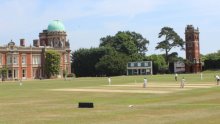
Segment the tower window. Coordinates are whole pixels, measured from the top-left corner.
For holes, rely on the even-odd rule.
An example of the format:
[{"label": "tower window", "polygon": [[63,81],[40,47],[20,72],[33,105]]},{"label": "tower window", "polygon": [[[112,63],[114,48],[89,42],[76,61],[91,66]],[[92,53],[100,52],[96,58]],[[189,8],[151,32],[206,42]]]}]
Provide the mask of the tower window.
[{"label": "tower window", "polygon": [[192,47],[192,43],[190,42],[191,43],[187,43],[188,48],[189,47]]}]

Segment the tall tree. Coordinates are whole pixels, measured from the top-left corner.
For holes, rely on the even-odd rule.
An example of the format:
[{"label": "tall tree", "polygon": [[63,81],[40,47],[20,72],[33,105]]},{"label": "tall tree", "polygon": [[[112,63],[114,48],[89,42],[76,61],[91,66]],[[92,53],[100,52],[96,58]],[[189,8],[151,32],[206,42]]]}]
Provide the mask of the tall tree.
[{"label": "tall tree", "polygon": [[55,76],[55,75],[59,74],[60,70],[60,55],[57,51],[51,50],[47,51],[46,51],[45,66],[45,72],[48,78],[51,78],[51,76]]},{"label": "tall tree", "polygon": [[107,36],[103,38],[100,39],[101,43],[100,42],[100,46],[105,46],[112,47],[117,51],[121,53],[123,53],[128,55],[137,54],[135,53],[144,54],[147,50],[147,46],[145,45],[149,44],[149,41],[142,36],[141,34],[134,32],[125,31],[125,32],[120,31],[114,36]]},{"label": "tall tree", "polygon": [[100,58],[107,54],[111,53],[111,48],[101,47],[99,48],[92,48],[88,49],[82,48],[72,53],[72,69],[74,73],[75,73],[77,77],[80,76],[78,77],[84,76],[82,77],[89,76],[96,76],[100,75],[100,72],[96,70],[95,65],[99,62]]},{"label": "tall tree", "polygon": [[165,39],[162,41],[157,43],[159,44],[156,47],[156,49],[161,49],[159,50],[165,51],[165,59],[167,64],[169,64],[169,52],[170,52],[172,48],[177,47],[181,47],[181,49],[184,49],[184,45],[185,43],[181,37],[173,30],[173,28],[168,27],[164,27],[161,29],[161,33],[160,31],[158,38],[160,38],[164,37]]},{"label": "tall tree", "polygon": [[153,72],[154,74],[161,73],[165,73],[167,68],[168,68],[168,67],[165,60],[163,55],[158,55],[154,54],[146,57],[146,61],[152,61],[153,63]]},{"label": "tall tree", "polygon": [[173,52],[168,55],[169,61],[169,62],[174,63],[178,61],[182,61],[183,63],[184,59],[181,57],[179,57],[177,52]]},{"label": "tall tree", "polygon": [[[126,65],[128,61],[135,61],[139,60],[139,61],[143,60],[145,52],[147,51],[147,47],[146,45],[150,42],[144,38],[139,34],[134,32],[120,32],[120,31],[114,36],[107,36],[105,37],[100,39],[101,43],[100,42],[99,48],[95,48],[85,49],[83,48],[76,51],[72,53],[72,69],[76,76],[90,76],[111,75],[115,75],[124,74],[126,69]],[[123,60],[122,59],[122,58],[127,58]],[[112,70],[108,69],[110,68],[114,70]]]},{"label": "tall tree", "polygon": [[116,76],[126,74],[126,66],[128,61],[128,57],[124,54],[118,53],[117,52],[115,53],[110,55],[106,55],[102,57],[98,63],[97,63],[95,67],[97,67],[95,68],[103,74],[101,75],[112,76]]}]

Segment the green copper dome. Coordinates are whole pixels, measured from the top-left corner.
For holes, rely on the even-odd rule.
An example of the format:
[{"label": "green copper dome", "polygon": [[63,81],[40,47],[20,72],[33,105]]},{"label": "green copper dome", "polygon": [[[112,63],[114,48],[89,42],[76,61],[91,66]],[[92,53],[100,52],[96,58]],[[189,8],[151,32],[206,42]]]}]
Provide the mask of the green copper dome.
[{"label": "green copper dome", "polygon": [[65,28],[62,22],[58,20],[55,20],[51,22],[48,26],[48,30],[49,32],[58,31],[65,31]]}]

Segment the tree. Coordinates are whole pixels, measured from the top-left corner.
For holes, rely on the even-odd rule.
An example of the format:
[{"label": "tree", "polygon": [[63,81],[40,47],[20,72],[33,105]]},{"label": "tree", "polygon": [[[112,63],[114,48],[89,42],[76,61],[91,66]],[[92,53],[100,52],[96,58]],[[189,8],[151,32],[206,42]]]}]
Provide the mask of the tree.
[{"label": "tree", "polygon": [[103,38],[100,39],[101,43],[100,42],[100,46],[108,47],[112,47],[118,52],[123,53],[129,55],[136,54],[134,53],[144,54],[147,50],[147,49],[146,45],[149,44],[149,41],[144,38],[143,37],[141,34],[134,32],[125,31],[125,32],[120,31],[114,36],[107,36]]},{"label": "tree", "polygon": [[55,76],[55,75],[59,74],[60,70],[60,55],[57,51],[49,50],[50,51],[46,51],[45,66],[45,72],[48,78],[51,78],[51,76]]},{"label": "tree", "polygon": [[156,49],[161,49],[159,50],[165,51],[165,59],[167,64],[169,64],[170,59],[169,58],[169,52],[170,52],[172,48],[177,47],[181,47],[181,49],[184,49],[184,45],[185,43],[181,37],[180,39],[180,37],[172,28],[168,27],[164,27],[161,29],[161,33],[160,31],[158,38],[166,37],[165,38],[163,41],[159,42],[157,46],[156,45]]},{"label": "tree", "polygon": [[115,76],[122,75],[126,73],[126,66],[128,61],[128,57],[126,55],[117,53],[115,53],[111,55],[106,55],[101,58],[99,62],[95,65],[96,69],[102,73],[102,75],[111,76]]},{"label": "tree", "polygon": [[164,58],[163,55],[158,55],[154,54],[146,57],[146,61],[152,61],[153,63],[153,72],[154,74],[161,73],[165,73],[168,67]]},{"label": "tree", "polygon": [[129,61],[133,61],[131,62],[136,61],[143,61],[145,57],[145,55],[140,54],[136,53],[129,56]]},{"label": "tree", "polygon": [[203,57],[204,61],[204,66],[205,64],[204,68],[207,69],[220,69],[220,52],[219,51],[216,53],[212,53],[208,54]]},{"label": "tree", "polygon": [[[72,69],[76,76],[95,76],[110,75],[114,75],[125,74],[126,70],[126,66],[128,61],[135,61],[139,60],[139,61],[143,60],[145,53],[147,50],[146,44],[150,42],[144,38],[139,34],[134,32],[120,32],[120,31],[114,36],[107,36],[105,37],[100,39],[101,43],[100,42],[99,48],[92,48],[88,49],[82,48],[72,53]],[[122,58],[126,58],[123,61]],[[110,70],[110,68],[112,69],[114,70]],[[114,65],[115,67],[112,66]]]},{"label": "tree", "polygon": [[7,75],[7,69],[8,71],[7,67],[4,67],[0,69],[0,74],[2,78],[2,82],[3,81],[6,79]]},{"label": "tree", "polygon": [[100,58],[104,56],[104,55],[111,54],[109,53],[113,52],[111,48],[105,47],[101,47],[99,48],[92,48],[88,49],[82,48],[72,53],[72,63],[73,71],[77,77],[80,76],[99,76],[100,74],[100,73],[95,67],[95,65],[99,62]]}]

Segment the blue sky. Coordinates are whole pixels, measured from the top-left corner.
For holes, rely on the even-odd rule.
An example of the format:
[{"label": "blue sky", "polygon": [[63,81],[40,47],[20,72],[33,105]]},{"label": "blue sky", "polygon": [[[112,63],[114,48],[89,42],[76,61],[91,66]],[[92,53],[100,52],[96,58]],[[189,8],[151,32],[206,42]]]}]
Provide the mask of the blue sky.
[{"label": "blue sky", "polygon": [[[11,39],[18,44],[20,38],[25,38],[27,46],[28,45],[32,44],[33,39],[37,39],[39,34],[42,30],[47,28],[48,24],[53,20],[61,20],[65,25],[71,45],[71,49],[74,51],[80,48],[98,47],[100,42],[99,39],[108,35],[113,35],[120,31],[134,31],[141,34],[150,41],[149,48],[147,55],[155,53],[157,54],[162,52],[159,50],[155,50],[155,47],[159,41],[164,40],[157,38],[161,28],[165,26],[172,27],[184,40],[184,33],[186,25],[191,24],[195,27],[199,27],[200,33],[200,45],[201,53],[204,54],[215,52],[220,49],[220,45],[218,35],[220,35],[220,1],[218,0],[172,0],[0,0],[0,13],[1,17],[0,22],[0,45],[7,44]],[[178,49],[174,49],[178,52],[180,56],[185,57],[185,52]]]}]

